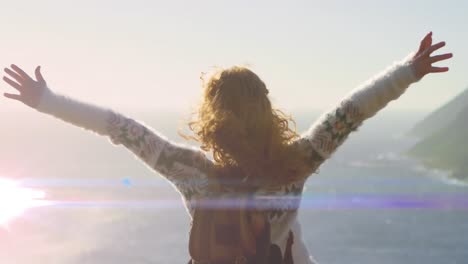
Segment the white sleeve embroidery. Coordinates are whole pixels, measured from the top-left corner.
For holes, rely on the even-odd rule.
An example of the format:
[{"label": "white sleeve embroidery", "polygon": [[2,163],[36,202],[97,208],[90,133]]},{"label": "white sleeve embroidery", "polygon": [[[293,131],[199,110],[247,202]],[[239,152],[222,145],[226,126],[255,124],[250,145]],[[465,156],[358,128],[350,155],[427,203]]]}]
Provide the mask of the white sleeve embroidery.
[{"label": "white sleeve embroidery", "polygon": [[412,53],[407,58],[394,64],[362,85],[351,91],[349,95],[343,98],[336,107],[321,116],[306,132],[301,135],[301,144],[309,144],[324,160],[330,157],[334,152],[346,139],[351,132],[357,130],[364,120],[371,117],[384,107],[391,101],[397,99],[406,89],[412,83],[418,81],[413,72],[410,64]]},{"label": "white sleeve embroidery", "polygon": [[160,173],[174,184],[184,195],[186,199],[190,199],[193,195],[202,193],[208,182],[208,172],[212,163],[200,149],[193,147],[175,143],[166,138],[142,123],[112,112],[107,122],[109,135],[114,144],[121,144],[125,146],[153,169]]},{"label": "white sleeve embroidery", "polygon": [[112,142],[117,145],[121,144],[136,155],[140,159],[146,163],[150,168],[158,172],[175,185],[184,196],[188,199],[193,195],[202,191],[207,183],[208,171],[212,163],[201,150],[194,147],[186,146],[172,142],[168,139],[141,122],[128,118],[109,109],[102,108],[94,105],[81,102],[65,96],[55,94],[47,89],[42,98],[37,110],[54,116],[67,122],[102,135],[108,136]]}]

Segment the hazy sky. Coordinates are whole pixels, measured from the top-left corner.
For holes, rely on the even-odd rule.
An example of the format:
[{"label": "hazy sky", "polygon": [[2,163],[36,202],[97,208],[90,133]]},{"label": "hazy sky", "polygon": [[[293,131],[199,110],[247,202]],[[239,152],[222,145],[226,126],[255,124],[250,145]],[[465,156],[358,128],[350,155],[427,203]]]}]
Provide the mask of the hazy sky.
[{"label": "hazy sky", "polygon": [[[417,49],[421,38],[429,31],[434,31],[434,41],[446,40],[448,44],[443,52],[454,52],[454,60],[445,64],[451,68],[450,73],[431,76],[414,86],[396,102],[388,107],[394,109],[435,109],[468,86],[468,1],[312,1],[245,1],[241,0],[231,1],[154,1],[45,0],[37,1],[1,1],[0,10],[1,35],[0,60],[2,67],[15,63],[32,72],[36,65],[42,65],[44,76],[52,89],[81,99],[116,108],[176,108],[187,111],[199,101],[201,91],[199,75],[213,66],[230,66],[236,64],[248,64],[268,85],[274,103],[287,110],[304,109],[325,109],[336,103],[353,88],[390,64]],[[18,104],[1,99],[0,109],[21,108]],[[8,88],[3,82],[0,86],[3,92]]]}]

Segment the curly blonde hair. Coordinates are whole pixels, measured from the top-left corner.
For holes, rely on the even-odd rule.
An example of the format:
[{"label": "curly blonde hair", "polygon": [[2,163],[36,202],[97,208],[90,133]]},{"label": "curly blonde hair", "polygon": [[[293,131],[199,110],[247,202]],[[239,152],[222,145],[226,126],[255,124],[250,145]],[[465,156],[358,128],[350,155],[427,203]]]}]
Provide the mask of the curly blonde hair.
[{"label": "curly blonde hair", "polygon": [[[244,67],[236,66],[226,69],[218,69],[207,81],[202,77],[204,92],[201,104],[195,114],[195,118],[188,123],[195,136],[181,135],[187,139],[193,139],[201,143],[201,148],[206,151],[212,151],[216,166],[225,171],[236,172],[231,176],[240,178],[239,172],[244,177],[263,186],[277,187],[299,179],[304,176],[308,168],[304,161],[304,153],[300,153],[297,148],[293,148],[291,143],[299,137],[296,131],[296,125],[293,119],[280,110],[272,107],[265,83],[252,71]],[[289,125],[293,123],[293,129]]]}]

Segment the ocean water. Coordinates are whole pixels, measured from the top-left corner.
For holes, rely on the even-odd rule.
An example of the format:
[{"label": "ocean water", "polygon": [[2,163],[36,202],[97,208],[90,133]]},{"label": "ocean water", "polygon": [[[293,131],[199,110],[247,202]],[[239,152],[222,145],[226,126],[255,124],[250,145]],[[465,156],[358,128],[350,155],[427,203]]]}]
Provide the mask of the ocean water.
[{"label": "ocean water", "polygon": [[[186,263],[188,259],[187,245],[189,228],[189,219],[177,193],[170,184],[147,168],[122,147],[115,147],[106,139],[32,111],[19,113],[1,113],[3,129],[0,133],[0,176],[21,181],[24,186],[44,190],[47,195],[46,199],[56,201],[56,205],[31,208],[15,219],[5,228],[0,228],[0,263],[42,263],[46,264],[65,263],[115,264],[126,263]],[[392,112],[384,111],[365,123],[307,182],[300,214],[304,238],[312,255],[322,264],[357,263],[361,264],[412,263],[468,263],[468,185],[450,180],[445,173],[422,168],[417,162],[399,155],[416,141],[402,135],[426,113]],[[175,132],[182,114],[165,112],[161,113],[142,113],[133,115],[174,140],[181,141]],[[317,118],[317,113],[295,113],[299,131],[306,129]]]}]

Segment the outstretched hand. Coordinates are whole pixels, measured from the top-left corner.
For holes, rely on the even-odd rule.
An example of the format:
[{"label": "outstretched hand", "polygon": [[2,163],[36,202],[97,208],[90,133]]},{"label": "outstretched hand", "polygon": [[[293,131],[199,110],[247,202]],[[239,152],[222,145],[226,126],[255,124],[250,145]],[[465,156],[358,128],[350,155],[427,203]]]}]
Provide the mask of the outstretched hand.
[{"label": "outstretched hand", "polygon": [[12,63],[11,68],[5,68],[4,71],[9,76],[4,76],[3,79],[4,81],[17,90],[20,94],[4,93],[4,96],[11,99],[20,101],[29,106],[35,108],[38,106],[42,93],[47,89],[47,85],[40,71],[40,66],[36,67],[35,74],[36,80],[33,79],[20,68]]},{"label": "outstretched hand", "polygon": [[429,32],[423,39],[420,44],[419,49],[413,58],[412,64],[415,75],[419,79],[423,77],[429,73],[437,73],[446,72],[450,69],[447,67],[436,67],[431,65],[434,63],[452,58],[453,54],[451,53],[447,53],[440,55],[430,56],[433,52],[445,46],[445,42],[443,41],[436,44],[432,45],[432,32]]}]

